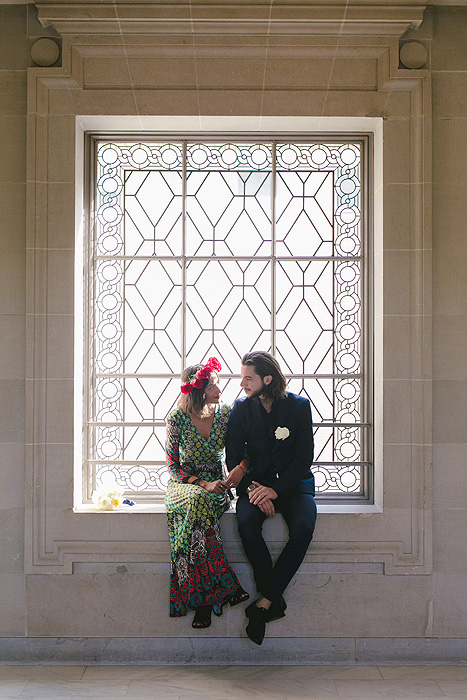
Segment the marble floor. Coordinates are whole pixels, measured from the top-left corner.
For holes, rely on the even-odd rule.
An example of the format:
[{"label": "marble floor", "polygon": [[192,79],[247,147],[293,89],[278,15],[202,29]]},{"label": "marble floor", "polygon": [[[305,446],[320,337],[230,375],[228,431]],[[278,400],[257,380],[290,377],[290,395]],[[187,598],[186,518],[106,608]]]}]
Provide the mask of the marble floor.
[{"label": "marble floor", "polygon": [[424,700],[431,698],[442,698],[456,700],[467,697],[467,666],[218,666],[108,666],[48,665],[34,666],[0,665],[0,700],[40,699],[67,700],[104,700],[124,698],[130,700],[297,700],[308,698],[316,700],[352,698],[364,700],[398,698]]}]

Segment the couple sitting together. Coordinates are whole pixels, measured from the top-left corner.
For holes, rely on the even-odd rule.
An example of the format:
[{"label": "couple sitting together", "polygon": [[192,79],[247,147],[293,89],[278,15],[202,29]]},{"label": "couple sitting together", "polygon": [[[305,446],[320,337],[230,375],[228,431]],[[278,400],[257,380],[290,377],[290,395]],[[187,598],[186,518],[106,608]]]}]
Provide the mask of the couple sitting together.
[{"label": "couple sitting together", "polygon": [[[259,598],[246,608],[248,623],[246,631],[252,641],[260,645],[264,639],[266,623],[284,616],[286,607],[283,593],[302,562],[313,535],[316,518],[313,476],[310,469],[313,458],[313,436],[310,404],[308,400],[286,391],[286,380],[275,358],[267,352],[253,351],[242,357],[241,386],[247,395],[235,401],[233,407],[220,403],[219,373],[221,366],[216,358],[210,358],[205,366],[197,365],[184,370],[178,408],[168,415],[166,449],[170,478],[166,495],[172,561],[171,570],[170,616],[185,616],[189,610],[195,610],[192,627],[205,628],[211,624],[211,612],[220,617],[224,605],[228,603],[232,606],[247,600],[250,596],[241,586],[224,553],[219,528],[219,519],[232,500],[231,487],[236,488],[238,528],[245,552],[252,566]],[[274,565],[262,534],[263,521],[280,511],[288,526],[289,539]],[[224,447],[228,474],[222,473]]]}]

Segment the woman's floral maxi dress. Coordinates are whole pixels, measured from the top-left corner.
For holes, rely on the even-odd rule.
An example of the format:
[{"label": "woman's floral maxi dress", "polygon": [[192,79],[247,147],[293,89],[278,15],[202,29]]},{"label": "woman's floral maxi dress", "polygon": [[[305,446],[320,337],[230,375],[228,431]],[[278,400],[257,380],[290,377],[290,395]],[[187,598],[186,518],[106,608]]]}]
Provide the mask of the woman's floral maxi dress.
[{"label": "woman's floral maxi dress", "polygon": [[225,598],[236,591],[240,584],[224,554],[218,523],[221,516],[230,504],[231,496],[211,493],[200,486],[186,483],[188,477],[195,476],[208,481],[223,479],[222,461],[226,428],[231,409],[228,405],[219,405],[216,410],[209,438],[205,440],[198,432],[187,414],[178,409],[170,413],[167,420],[166,455],[170,477],[165,499],[167,509],[171,559],[170,617],[185,616],[188,611],[203,605],[221,606]]}]

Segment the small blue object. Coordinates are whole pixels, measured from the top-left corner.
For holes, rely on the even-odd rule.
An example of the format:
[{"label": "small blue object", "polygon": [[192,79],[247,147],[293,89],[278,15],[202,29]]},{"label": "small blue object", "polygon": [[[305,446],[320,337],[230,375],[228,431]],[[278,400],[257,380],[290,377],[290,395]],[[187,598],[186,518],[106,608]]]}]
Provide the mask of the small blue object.
[{"label": "small blue object", "polygon": [[135,502],[127,498],[123,500],[123,504],[131,506],[134,506],[135,504]]}]

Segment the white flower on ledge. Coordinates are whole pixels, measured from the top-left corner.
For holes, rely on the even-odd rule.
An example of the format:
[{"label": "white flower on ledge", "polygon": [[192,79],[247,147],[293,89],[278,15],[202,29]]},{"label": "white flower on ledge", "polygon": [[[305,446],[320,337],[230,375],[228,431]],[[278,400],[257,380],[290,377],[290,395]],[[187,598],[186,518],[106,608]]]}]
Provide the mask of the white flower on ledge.
[{"label": "white flower on ledge", "polygon": [[123,503],[123,489],[118,489],[106,490],[101,488],[94,491],[92,495],[92,500],[97,510],[115,510],[121,507]]},{"label": "white flower on ledge", "polygon": [[286,427],[278,427],[275,432],[275,435],[276,439],[280,440],[284,440],[289,437],[290,433],[289,429]]}]

